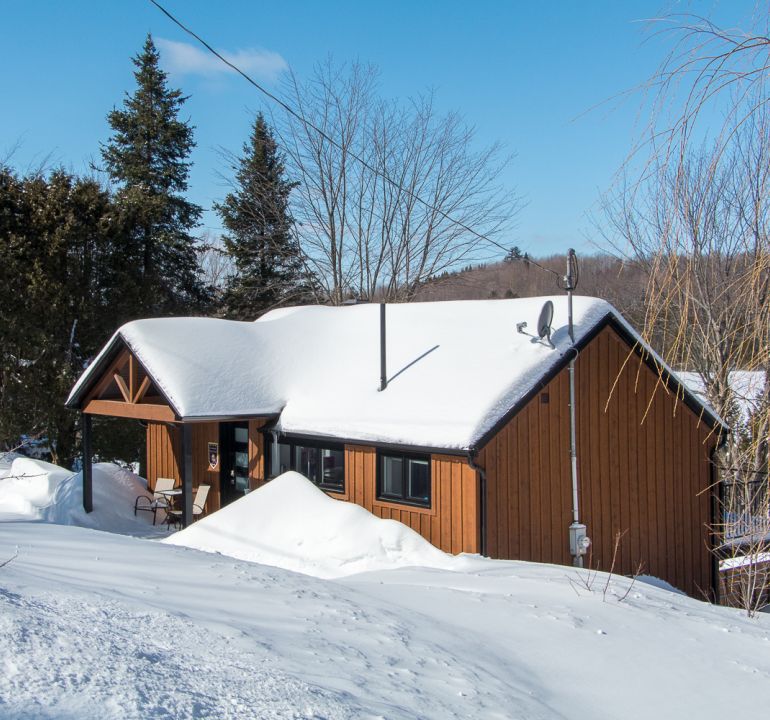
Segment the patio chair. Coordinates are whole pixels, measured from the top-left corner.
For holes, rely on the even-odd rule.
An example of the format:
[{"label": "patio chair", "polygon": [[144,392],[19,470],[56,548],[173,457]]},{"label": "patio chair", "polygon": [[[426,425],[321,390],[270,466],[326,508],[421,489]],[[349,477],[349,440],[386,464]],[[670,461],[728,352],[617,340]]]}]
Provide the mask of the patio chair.
[{"label": "patio chair", "polygon": [[[206,502],[210,487],[209,485],[199,485],[195,493],[192,511],[193,521],[204,512]],[[167,513],[166,521],[169,527],[173,524],[177,529],[182,527],[183,511],[180,509],[169,509]]]},{"label": "patio chair", "polygon": [[153,525],[157,524],[156,523],[157,510],[169,511],[169,502],[167,497],[163,495],[164,492],[173,489],[176,481],[172,478],[157,477],[152,498],[148,495],[140,495],[135,500],[134,513],[136,517],[138,511],[147,511],[153,513]]}]

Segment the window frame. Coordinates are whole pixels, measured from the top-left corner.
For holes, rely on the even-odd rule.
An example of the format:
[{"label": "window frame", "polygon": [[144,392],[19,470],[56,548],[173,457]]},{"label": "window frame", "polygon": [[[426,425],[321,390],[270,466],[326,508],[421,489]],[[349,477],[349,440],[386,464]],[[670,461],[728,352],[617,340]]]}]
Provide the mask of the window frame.
[{"label": "window frame", "polygon": [[[328,442],[320,440],[285,437],[278,436],[278,444],[289,446],[289,470],[298,471],[296,465],[297,448],[307,448],[316,450],[316,460],[317,474],[321,474],[321,478],[307,478],[316,486],[323,490],[344,496],[346,483],[345,462],[345,445],[341,443]],[[342,479],[340,485],[323,482],[322,476],[323,470],[323,449],[342,453]],[[272,445],[272,436],[268,435],[270,442],[264,444],[267,450],[265,454],[269,461],[269,471],[268,475],[270,479],[275,478],[274,469],[272,465],[273,458]]]},{"label": "window frame", "polygon": [[[402,505],[418,508],[432,510],[433,508],[432,455],[409,452],[398,452],[378,449],[376,459],[376,498],[378,502]],[[427,501],[408,496],[408,464],[411,459],[427,463],[427,479],[428,497]],[[402,486],[403,492],[401,496],[383,493],[384,469],[384,461],[387,457],[402,461]]]}]

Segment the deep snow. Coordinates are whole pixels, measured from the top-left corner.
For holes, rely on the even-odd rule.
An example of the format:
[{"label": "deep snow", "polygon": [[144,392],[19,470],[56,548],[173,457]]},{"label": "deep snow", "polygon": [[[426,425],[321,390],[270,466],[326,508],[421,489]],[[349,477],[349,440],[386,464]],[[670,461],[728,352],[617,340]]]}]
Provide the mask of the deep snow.
[{"label": "deep snow", "polygon": [[[0,523],[0,578],[0,718],[170,718],[431,718],[624,719],[753,717],[770,703],[770,629],[767,616],[749,620],[737,610],[712,606],[652,585],[564,567],[444,555],[399,524],[374,518],[364,510],[320,497],[310,483],[292,472],[176,536],[175,541],[194,541],[210,551],[45,521],[57,517],[50,506]],[[276,565],[301,566],[306,574],[217,554],[217,550],[252,552]],[[65,477],[50,498],[65,508],[75,495],[57,493],[69,482]],[[344,574],[362,566],[378,569],[325,581],[313,574]]]},{"label": "deep snow", "polygon": [[736,611],[716,607],[638,583],[621,603],[630,581],[616,578],[603,598],[604,576],[598,574],[592,591],[582,585],[583,574],[565,567],[483,560],[464,572],[406,567],[329,581],[181,547],[73,527],[18,522],[0,524],[0,558],[18,557],[0,570],[0,716],[7,718],[518,718],[715,718],[752,716],[770,701],[770,641],[765,617],[750,621]]},{"label": "deep snow", "polygon": [[[83,509],[82,476],[50,463],[20,456],[0,458],[0,521],[16,520],[39,521],[99,529],[119,533],[142,536],[162,535],[166,531],[160,526],[152,527],[152,513],[141,512],[134,516],[133,511],[134,501],[138,495],[147,494],[146,481],[137,475],[112,463],[94,463],[93,468],[93,495],[95,511],[87,515]],[[159,515],[159,523],[163,518]]]},{"label": "deep snow", "polygon": [[255,491],[170,537],[166,542],[307,573],[319,577],[331,578],[366,571],[418,565],[449,568],[456,564],[458,560],[436,548],[410,528],[397,521],[377,518],[363,507],[331,498],[301,475],[290,470]]}]

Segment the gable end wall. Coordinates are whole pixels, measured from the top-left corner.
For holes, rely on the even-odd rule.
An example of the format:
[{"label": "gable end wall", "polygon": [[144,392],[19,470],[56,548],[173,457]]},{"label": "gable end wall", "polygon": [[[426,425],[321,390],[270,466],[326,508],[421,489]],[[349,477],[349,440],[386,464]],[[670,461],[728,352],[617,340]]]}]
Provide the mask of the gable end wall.
[{"label": "gable end wall", "polygon": [[[657,576],[696,597],[703,597],[712,587],[712,558],[707,546],[711,506],[709,457],[717,439],[708,426],[661,384],[658,377],[611,327],[605,327],[582,351],[576,363],[576,396],[580,515],[594,544],[585,565],[626,575],[640,572]],[[567,530],[573,518],[569,448],[569,379],[566,367],[532,398],[485,446],[478,457],[487,475],[487,549],[491,557],[571,565]],[[616,534],[621,535],[613,568]]]}]

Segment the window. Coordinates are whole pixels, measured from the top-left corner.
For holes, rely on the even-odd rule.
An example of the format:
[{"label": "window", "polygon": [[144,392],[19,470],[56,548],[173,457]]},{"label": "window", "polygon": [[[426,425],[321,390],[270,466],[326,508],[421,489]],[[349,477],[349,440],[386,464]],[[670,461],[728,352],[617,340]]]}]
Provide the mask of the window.
[{"label": "window", "polygon": [[431,489],[430,460],[429,456],[409,455],[379,454],[377,498],[380,499],[427,507],[431,507]]},{"label": "window", "polygon": [[301,473],[321,488],[336,492],[344,492],[344,448],[340,445],[323,444],[307,441],[297,441],[285,440],[277,445],[271,452],[271,476],[276,476],[288,470],[294,470]]}]

